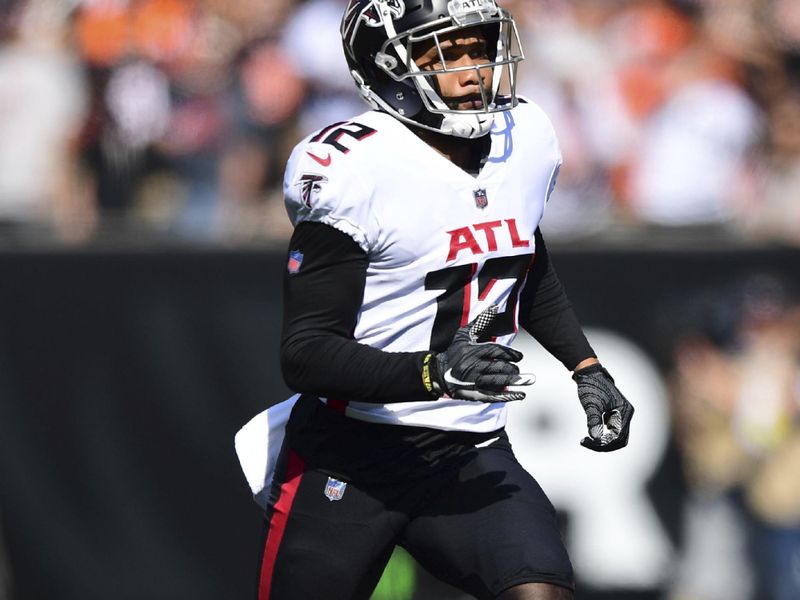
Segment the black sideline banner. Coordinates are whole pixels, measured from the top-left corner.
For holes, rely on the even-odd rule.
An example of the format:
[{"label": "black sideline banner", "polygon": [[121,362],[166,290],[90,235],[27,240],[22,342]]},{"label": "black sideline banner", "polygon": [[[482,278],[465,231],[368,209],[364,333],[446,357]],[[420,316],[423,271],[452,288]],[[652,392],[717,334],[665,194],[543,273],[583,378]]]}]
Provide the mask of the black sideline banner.
[{"label": "black sideline banner", "polygon": [[[113,252],[3,254],[0,260],[0,531],[15,600],[253,600],[262,523],[234,457],[233,436],[238,428],[267,405],[288,397],[278,366],[284,254],[276,252]],[[767,274],[790,286],[800,284],[800,251],[783,249],[739,250],[725,252],[585,250],[553,250],[556,267],[585,326],[612,333],[632,342],[662,375],[671,369],[674,344],[681,333],[708,323],[709,305],[733,295],[750,277]],[[670,441],[647,476],[646,493],[670,554],[680,552],[683,484],[680,456]],[[400,554],[379,591],[380,598],[454,600],[460,596],[433,581]],[[577,598],[661,598],[667,574],[616,584],[578,571],[582,586]],[[566,507],[562,510],[567,541],[574,521]],[[637,452],[637,424],[634,420],[631,452]]]}]

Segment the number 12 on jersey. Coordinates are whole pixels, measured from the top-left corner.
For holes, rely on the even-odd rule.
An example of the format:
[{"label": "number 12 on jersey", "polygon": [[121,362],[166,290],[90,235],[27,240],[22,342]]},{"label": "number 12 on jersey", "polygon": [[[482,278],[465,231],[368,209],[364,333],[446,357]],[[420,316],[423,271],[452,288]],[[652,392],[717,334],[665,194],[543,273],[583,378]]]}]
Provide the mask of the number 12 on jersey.
[{"label": "number 12 on jersey", "polygon": [[484,300],[498,280],[515,280],[507,301],[505,311],[499,314],[485,337],[497,337],[514,333],[517,329],[516,310],[520,292],[534,257],[533,253],[488,259],[479,270],[476,263],[455,266],[428,273],[425,279],[425,290],[444,290],[437,300],[437,311],[432,330],[430,349],[435,352],[443,351],[449,346],[457,329],[469,323],[473,281],[478,281],[478,301]]}]

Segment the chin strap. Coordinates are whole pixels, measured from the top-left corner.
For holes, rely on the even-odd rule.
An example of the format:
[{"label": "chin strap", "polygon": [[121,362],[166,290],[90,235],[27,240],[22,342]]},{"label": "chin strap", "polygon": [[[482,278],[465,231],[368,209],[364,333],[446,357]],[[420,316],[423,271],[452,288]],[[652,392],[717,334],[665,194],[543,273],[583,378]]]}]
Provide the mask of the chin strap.
[{"label": "chin strap", "polygon": [[467,139],[473,139],[485,136],[490,132],[493,122],[493,115],[461,115],[449,114],[445,116],[441,126],[441,130],[444,134]]}]

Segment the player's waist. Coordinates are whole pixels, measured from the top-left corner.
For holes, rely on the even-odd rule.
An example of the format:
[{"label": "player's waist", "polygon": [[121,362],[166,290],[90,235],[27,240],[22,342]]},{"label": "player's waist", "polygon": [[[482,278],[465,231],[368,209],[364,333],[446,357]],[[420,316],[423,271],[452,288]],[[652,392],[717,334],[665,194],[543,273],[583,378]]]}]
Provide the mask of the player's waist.
[{"label": "player's waist", "polygon": [[417,427],[445,431],[487,434],[503,428],[506,422],[507,408],[504,404],[490,404],[448,399],[429,400],[384,404],[350,401],[339,398],[321,399],[329,410],[348,418],[369,423],[392,426]]},{"label": "player's waist", "polygon": [[305,395],[298,401],[286,431],[292,448],[302,456],[307,463],[341,476],[346,480],[386,480],[408,476],[425,476],[449,465],[477,447],[483,447],[506,435],[503,429],[483,432],[467,431],[449,431],[413,425],[401,426],[394,424],[369,422],[342,414],[313,396]]}]

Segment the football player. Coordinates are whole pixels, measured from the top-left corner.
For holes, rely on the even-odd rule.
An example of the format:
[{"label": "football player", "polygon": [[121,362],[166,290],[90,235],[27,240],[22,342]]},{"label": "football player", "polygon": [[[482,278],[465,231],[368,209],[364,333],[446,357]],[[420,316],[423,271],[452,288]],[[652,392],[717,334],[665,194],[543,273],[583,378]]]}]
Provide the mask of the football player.
[{"label": "football player", "polygon": [[536,105],[516,96],[516,69],[523,56],[513,17],[493,0],[350,0],[340,26],[345,56],[358,89],[372,110],[312,134],[294,149],[286,169],[284,189],[288,212],[294,224],[285,279],[282,367],[286,382],[297,394],[269,492],[266,541],[260,575],[260,600],[368,599],[396,545],[402,546],[434,576],[480,599],[572,599],[573,573],[550,502],[532,476],[517,463],[504,430],[508,401],[521,400],[534,377],[519,372],[520,352],[510,347],[520,324],[573,373],[590,434],[580,443],[595,451],[613,451],[626,445],[633,410],[589,346],[550,260],[539,226],[562,160],[551,122]]}]

